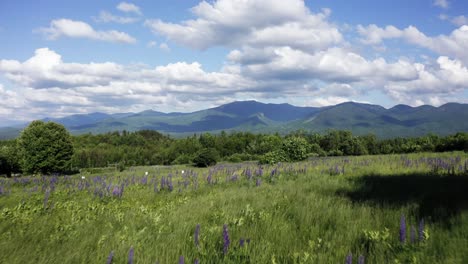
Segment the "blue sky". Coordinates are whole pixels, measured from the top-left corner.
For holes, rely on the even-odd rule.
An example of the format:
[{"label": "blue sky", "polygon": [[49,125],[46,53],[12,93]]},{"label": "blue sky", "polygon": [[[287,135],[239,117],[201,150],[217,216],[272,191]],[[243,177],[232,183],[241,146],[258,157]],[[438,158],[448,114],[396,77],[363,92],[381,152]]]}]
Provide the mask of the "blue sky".
[{"label": "blue sky", "polygon": [[170,1],[46,1],[3,0],[0,4],[0,119],[4,125],[40,118],[101,111],[111,113],[152,109],[165,112],[178,111],[188,112],[238,100],[251,100],[309,106],[322,106],[348,101],[366,102],[390,107],[401,103],[415,106],[423,104],[440,105],[449,102],[468,103],[468,2],[463,0],[442,0],[382,1],[360,0],[348,1],[326,0],[229,0],[199,1],[176,0]]}]

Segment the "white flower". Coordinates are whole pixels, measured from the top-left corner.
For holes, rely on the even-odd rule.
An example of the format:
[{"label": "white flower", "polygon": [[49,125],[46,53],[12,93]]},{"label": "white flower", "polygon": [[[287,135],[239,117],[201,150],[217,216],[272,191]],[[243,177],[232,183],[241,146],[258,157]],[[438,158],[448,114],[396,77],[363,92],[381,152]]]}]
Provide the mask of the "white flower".
[{"label": "white flower", "polygon": [[148,174],[148,172],[145,172],[145,176],[149,175]]},{"label": "white flower", "polygon": [[83,176],[80,178],[84,180],[85,178],[85,176]]},{"label": "white flower", "polygon": [[182,170],[181,173],[184,174],[184,170]]}]

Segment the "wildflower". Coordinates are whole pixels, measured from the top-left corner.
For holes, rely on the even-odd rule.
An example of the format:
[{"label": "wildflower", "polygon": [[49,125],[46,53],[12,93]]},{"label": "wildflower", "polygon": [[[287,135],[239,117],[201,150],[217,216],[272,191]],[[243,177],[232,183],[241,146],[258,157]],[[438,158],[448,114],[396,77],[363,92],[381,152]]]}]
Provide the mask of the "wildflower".
[{"label": "wildflower", "polygon": [[352,264],[352,255],[353,254],[349,253],[346,258],[345,264]]},{"label": "wildflower", "polygon": [[185,262],[185,260],[183,256],[180,256],[179,260],[179,264],[184,264]]},{"label": "wildflower", "polygon": [[145,173],[145,176],[149,175],[148,174],[147,170]]},{"label": "wildflower", "polygon": [[128,254],[128,264],[133,264],[134,256],[134,250],[133,245],[130,249],[129,253]]},{"label": "wildflower", "polygon": [[358,264],[364,264],[365,262],[365,257],[362,255],[360,255],[358,259]]},{"label": "wildflower", "polygon": [[85,176],[82,176],[81,179],[84,180],[85,180]]},{"label": "wildflower", "polygon": [[230,243],[229,233],[228,232],[227,226],[228,225],[224,224],[223,229],[223,234],[224,246],[223,251],[225,255],[227,254]]},{"label": "wildflower", "polygon": [[240,237],[239,244],[240,247],[244,247],[245,243],[245,241],[242,237],[241,239]]},{"label": "wildflower", "polygon": [[199,245],[199,236],[200,228],[200,224],[197,224],[194,235],[194,241],[196,246],[198,247]]},{"label": "wildflower", "polygon": [[261,185],[261,180],[262,179],[258,178],[257,177],[256,184],[257,187]]},{"label": "wildflower", "polygon": [[194,264],[199,264],[199,260],[197,259],[195,259]]},{"label": "wildflower", "polygon": [[111,251],[107,259],[107,260],[106,264],[111,264],[113,259],[114,253],[115,252]]},{"label": "wildflower", "polygon": [[399,238],[401,243],[404,243],[406,240],[406,224],[405,217],[406,216],[402,215],[400,221],[400,233],[399,231],[400,235]]}]

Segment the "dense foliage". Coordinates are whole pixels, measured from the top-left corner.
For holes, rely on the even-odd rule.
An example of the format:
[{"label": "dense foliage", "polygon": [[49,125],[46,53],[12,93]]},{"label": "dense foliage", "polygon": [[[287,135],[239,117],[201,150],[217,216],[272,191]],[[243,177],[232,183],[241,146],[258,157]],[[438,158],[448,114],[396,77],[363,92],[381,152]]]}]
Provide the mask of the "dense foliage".
[{"label": "dense foliage", "polygon": [[60,173],[70,169],[70,162],[73,155],[73,147],[70,135],[64,126],[53,122],[33,121],[30,125],[23,130],[18,140],[18,149],[20,153],[20,163],[23,171],[29,173],[41,173],[45,174],[56,173]]},{"label": "dense foliage", "polygon": [[[32,156],[24,151],[26,138],[34,138],[27,128],[18,140],[0,141],[0,174],[10,175],[19,171],[48,173],[64,169],[78,170],[82,168],[111,167],[123,168],[138,165],[202,164],[197,162],[203,149],[211,149],[217,153],[209,164],[214,164],[219,161],[239,162],[243,161],[256,160],[264,164],[274,164],[279,162],[298,161],[317,156],[343,156],[431,152],[439,152],[459,150],[468,151],[468,133],[459,133],[444,137],[430,134],[424,137],[410,138],[378,139],[375,135],[355,136],[350,131],[339,131],[331,130],[324,134],[303,131],[299,131],[283,136],[276,134],[255,134],[247,132],[239,132],[212,134],[207,133],[197,134],[184,138],[173,138],[151,130],[145,130],[134,132],[125,131],[94,135],[86,134],[71,137],[74,152],[70,162],[54,164],[52,160],[60,157],[59,153],[67,153],[61,158],[68,157],[72,150],[68,143],[68,136],[58,139],[54,139],[55,134],[50,134],[48,129],[42,129],[47,141],[30,141],[38,146],[28,146],[28,149],[43,148],[38,152],[44,159],[40,159],[36,156]],[[38,122],[33,122],[32,126],[52,126],[56,128],[61,126],[51,123]],[[60,127],[60,135],[65,135],[66,131]]]}]

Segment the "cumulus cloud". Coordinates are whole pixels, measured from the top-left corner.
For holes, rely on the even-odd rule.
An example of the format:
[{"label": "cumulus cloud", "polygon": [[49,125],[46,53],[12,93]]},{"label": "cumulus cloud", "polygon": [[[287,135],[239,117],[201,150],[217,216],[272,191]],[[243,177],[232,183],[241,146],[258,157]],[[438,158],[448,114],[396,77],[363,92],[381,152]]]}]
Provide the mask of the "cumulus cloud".
[{"label": "cumulus cloud", "polygon": [[123,12],[132,13],[134,13],[140,15],[142,14],[140,8],[134,4],[125,2],[122,2],[117,5],[117,9]]},{"label": "cumulus cloud", "polygon": [[55,87],[67,88],[77,86],[106,84],[113,80],[118,78],[123,74],[123,70],[122,66],[110,62],[102,63],[91,63],[87,64],[71,63],[63,63],[61,56],[55,52],[47,48],[36,49],[34,56],[24,62],[20,62],[15,60],[0,60],[0,72],[4,72],[7,78],[24,87],[31,87],[39,89],[43,89]]},{"label": "cumulus cloud", "polygon": [[359,25],[357,29],[359,34],[363,37],[362,42],[366,44],[373,44],[371,45],[379,44],[386,39],[403,39],[409,43],[431,50],[443,56],[450,56],[462,60],[466,63],[468,63],[468,53],[465,51],[468,50],[468,25],[464,25],[452,31],[450,35],[441,35],[434,37],[430,37],[421,32],[415,26],[410,26],[402,30],[392,26],[388,26],[384,28],[381,28],[375,25],[370,25],[366,27]]},{"label": "cumulus cloud", "polygon": [[46,37],[51,40],[55,40],[61,37],[80,38],[84,38],[96,40],[112,42],[129,43],[135,43],[136,39],[126,33],[114,30],[106,31],[97,31],[88,24],[84,22],[67,19],[59,19],[51,21],[49,28],[40,28],[39,31],[43,33]]},{"label": "cumulus cloud", "polygon": [[148,20],[144,23],[155,33],[163,35],[176,42],[192,48],[203,50],[215,46],[224,46],[233,47],[245,45],[256,46],[272,46],[291,45],[307,49],[314,49],[323,48],[341,42],[342,36],[338,29],[326,20],[331,12],[328,8],[316,14],[310,12],[303,1],[297,0],[290,1],[270,0],[245,1],[241,0],[217,0],[213,4],[203,1],[191,10],[197,18],[193,20],[187,20],[180,23],[170,23],[159,20]]},{"label": "cumulus cloud", "polygon": [[191,63],[180,62],[152,68],[142,65],[122,65],[111,62],[81,64],[64,62],[61,55],[47,48],[36,49],[35,55],[23,62],[15,60],[0,60],[0,74],[11,81],[15,88],[13,92],[0,86],[1,113],[18,111],[27,116],[31,116],[37,113],[45,113],[56,116],[74,113],[99,111],[112,112],[140,111],[152,108],[157,108],[162,111],[187,110],[186,106],[191,105],[189,109],[204,108],[209,101],[209,107],[219,99],[227,96],[231,97],[237,93],[248,90],[250,86],[255,86],[255,82],[247,79],[233,72],[206,72],[200,63],[195,62]]},{"label": "cumulus cloud", "polygon": [[[199,62],[176,62],[165,65],[151,66],[141,64],[126,65],[109,62],[74,63],[65,61],[60,54],[47,48],[37,49],[34,55],[24,61],[1,59],[0,64],[0,75],[9,80],[12,86],[0,86],[0,97],[4,102],[0,107],[0,117],[13,109],[25,117],[35,112],[52,113],[59,115],[94,111],[115,112],[140,111],[152,108],[162,111],[187,111],[201,109],[236,100],[255,99],[264,101],[287,100],[291,102],[305,102],[309,105],[327,105],[350,101],[360,101],[369,92],[383,93],[398,103],[417,104],[442,104],[461,96],[468,86],[467,26],[461,26],[447,35],[428,36],[413,26],[402,29],[393,26],[381,27],[374,25],[356,27],[364,45],[383,45],[386,39],[404,40],[411,45],[433,51],[437,57],[425,56],[422,62],[406,58],[390,59],[378,56],[370,57],[346,41],[345,37],[353,32],[342,34],[339,27],[330,22],[331,10],[327,9],[313,12],[306,7],[303,1],[231,0],[220,0],[212,2],[202,2],[193,8],[194,19],[171,24],[160,20],[146,20],[145,26],[175,42],[196,49],[205,49],[221,45],[230,49],[220,70],[207,72]],[[103,32],[95,30],[84,22],[62,19],[52,21],[50,27],[42,30],[51,39],[66,36],[112,41]],[[169,45],[164,42],[150,41],[145,45],[169,51]],[[117,22],[118,18],[109,18],[109,22]]]},{"label": "cumulus cloud", "polygon": [[134,23],[140,20],[140,18],[136,17],[127,17],[117,16],[110,13],[106,11],[101,11],[98,17],[94,19],[98,22],[106,23],[110,23],[127,24]]}]

